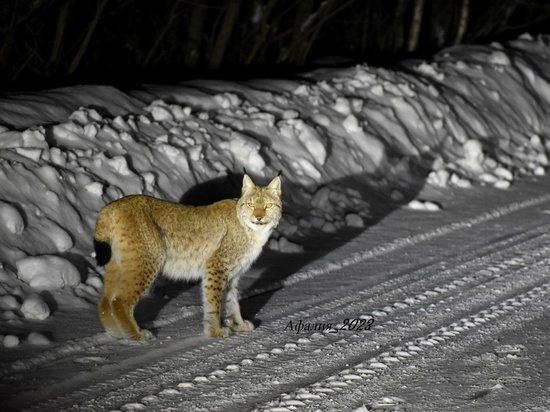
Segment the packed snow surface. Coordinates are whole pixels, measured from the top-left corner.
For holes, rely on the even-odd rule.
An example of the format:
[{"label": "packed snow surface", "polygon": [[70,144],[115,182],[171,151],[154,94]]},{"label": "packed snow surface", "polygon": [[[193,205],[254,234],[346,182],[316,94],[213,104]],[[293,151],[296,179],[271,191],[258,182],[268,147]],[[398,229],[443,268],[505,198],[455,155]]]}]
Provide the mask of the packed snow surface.
[{"label": "packed snow surface", "polygon": [[125,93],[107,86],[82,86],[35,93],[6,95],[0,101],[0,342],[5,348],[16,347],[23,341],[36,345],[48,345],[49,338],[37,332],[15,334],[12,329],[25,329],[26,322],[56,318],[52,304],[93,308],[102,290],[101,270],[94,266],[92,236],[97,212],[108,202],[129,194],[143,193],[175,201],[205,203],[223,197],[238,196],[243,166],[259,184],[283,170],[285,216],[268,246],[282,253],[302,253],[301,237],[310,230],[331,234],[343,230],[364,228],[369,215],[369,190],[386,193],[389,201],[427,212],[437,212],[443,205],[406,195],[420,181],[434,186],[467,188],[476,183],[507,189],[518,176],[546,173],[550,143],[550,38],[524,36],[505,45],[463,46],[440,52],[432,61],[410,61],[393,70],[360,65],[346,69],[322,69],[295,80],[256,80],[247,82],[195,81],[171,87],[150,85]]}]

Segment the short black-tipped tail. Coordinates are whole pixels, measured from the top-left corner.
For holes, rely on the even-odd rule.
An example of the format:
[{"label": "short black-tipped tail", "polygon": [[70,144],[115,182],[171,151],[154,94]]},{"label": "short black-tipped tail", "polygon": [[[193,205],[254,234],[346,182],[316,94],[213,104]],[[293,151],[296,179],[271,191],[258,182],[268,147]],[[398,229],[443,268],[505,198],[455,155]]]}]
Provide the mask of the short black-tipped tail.
[{"label": "short black-tipped tail", "polygon": [[97,265],[104,266],[108,263],[111,258],[111,247],[109,243],[101,241],[94,239],[94,245]]}]

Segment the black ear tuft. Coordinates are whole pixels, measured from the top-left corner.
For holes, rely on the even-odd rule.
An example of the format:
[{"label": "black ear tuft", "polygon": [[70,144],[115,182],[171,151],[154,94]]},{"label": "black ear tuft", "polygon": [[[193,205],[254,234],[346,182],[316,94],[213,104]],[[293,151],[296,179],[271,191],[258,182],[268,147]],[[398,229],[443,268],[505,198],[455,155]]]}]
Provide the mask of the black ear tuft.
[{"label": "black ear tuft", "polygon": [[245,167],[243,167],[243,171],[245,175],[248,175],[248,173]]},{"label": "black ear tuft", "polygon": [[281,176],[283,171],[281,170],[283,169],[279,170],[278,174],[277,175],[277,176]]}]

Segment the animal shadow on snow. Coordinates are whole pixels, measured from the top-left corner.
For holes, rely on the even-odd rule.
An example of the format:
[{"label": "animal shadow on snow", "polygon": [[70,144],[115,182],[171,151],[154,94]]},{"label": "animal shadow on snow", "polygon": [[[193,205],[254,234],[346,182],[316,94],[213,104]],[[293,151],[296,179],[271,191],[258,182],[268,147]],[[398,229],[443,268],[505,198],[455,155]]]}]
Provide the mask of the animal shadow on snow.
[{"label": "animal shadow on snow", "polygon": [[[304,253],[285,253],[271,250],[266,247],[254,267],[260,270],[260,276],[246,289],[255,289],[284,279],[323,257],[330,252],[346,244],[416,197],[424,185],[428,170],[427,166],[412,164],[409,170],[399,173],[395,171],[390,172],[391,176],[379,176],[394,182],[407,182],[406,186],[401,184],[399,189],[404,197],[399,202],[390,197],[387,187],[381,188],[365,183],[373,180],[373,175],[354,175],[326,183],[329,188],[352,188],[358,190],[362,198],[369,204],[369,216],[363,228],[344,228],[333,234],[328,234],[319,230],[309,229],[306,236],[288,239],[304,247]],[[143,299],[136,307],[136,320],[141,324],[156,319],[164,306],[172,299],[193,288],[195,289],[185,304],[201,305],[200,282],[174,282],[158,277],[154,287],[156,299]],[[238,198],[240,195],[243,175],[229,172],[227,175],[199,184],[187,191],[180,199],[180,203],[197,206],[210,204],[217,201],[229,198]],[[255,318],[261,309],[268,304],[276,290],[241,300],[241,310],[244,318],[252,320],[258,328],[262,321]],[[290,188],[295,184],[283,175],[283,215],[286,213],[308,217],[310,212],[306,206],[303,210],[292,210],[289,194],[300,187]],[[259,185],[268,183],[252,175],[253,180]],[[163,299],[157,298],[164,295]]]},{"label": "animal shadow on snow", "polygon": [[[304,249],[304,253],[285,253],[273,251],[266,248],[256,263],[256,266],[261,268],[261,274],[248,289],[261,289],[270,283],[280,281],[321,259],[330,252],[339,248],[352,241],[358,236],[368,230],[393,212],[407,204],[418,195],[424,186],[427,174],[427,170],[419,166],[411,166],[414,176],[408,175],[401,178],[397,175],[391,176],[392,181],[410,182],[407,186],[398,188],[404,197],[398,201],[392,199],[387,188],[380,188],[367,183],[374,176],[355,175],[328,182],[326,186],[333,189],[352,188],[358,190],[362,199],[369,204],[369,217],[364,220],[364,227],[360,228],[346,227],[330,234],[311,228],[304,237],[289,238],[289,240],[302,245]],[[262,308],[268,304],[277,289],[241,301],[241,310],[244,318],[253,320],[257,328],[261,323],[261,319],[255,318]],[[283,180],[283,216],[285,212],[285,200],[284,195],[285,187],[292,183]],[[304,210],[300,215],[304,217],[309,216],[309,210]]]}]

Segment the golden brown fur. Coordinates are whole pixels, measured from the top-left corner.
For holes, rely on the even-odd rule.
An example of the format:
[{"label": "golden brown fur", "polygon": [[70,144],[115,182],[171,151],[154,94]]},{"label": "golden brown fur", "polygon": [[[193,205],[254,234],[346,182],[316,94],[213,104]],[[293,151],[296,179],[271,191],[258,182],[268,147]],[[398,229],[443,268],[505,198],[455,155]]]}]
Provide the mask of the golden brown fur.
[{"label": "golden brown fur", "polygon": [[204,317],[204,332],[208,337],[227,337],[230,330],[234,332],[250,331],[254,328],[252,323],[242,319],[238,302],[237,285],[239,276],[247,270],[260,253],[271,232],[280,220],[282,210],[280,177],[276,177],[265,187],[256,186],[245,173],[241,198],[224,200],[207,206],[193,207],[142,195],[127,196],[105,206],[98,216],[94,239],[98,246],[109,244],[110,250],[104,278],[104,292],[98,307],[100,318],[107,332],[116,338],[129,338],[137,340],[151,339],[151,333],[138,327],[133,315],[135,305],[159,273],[173,279],[202,279]]}]

